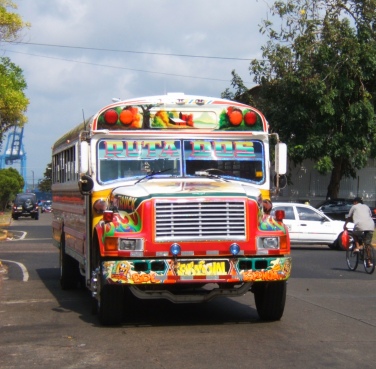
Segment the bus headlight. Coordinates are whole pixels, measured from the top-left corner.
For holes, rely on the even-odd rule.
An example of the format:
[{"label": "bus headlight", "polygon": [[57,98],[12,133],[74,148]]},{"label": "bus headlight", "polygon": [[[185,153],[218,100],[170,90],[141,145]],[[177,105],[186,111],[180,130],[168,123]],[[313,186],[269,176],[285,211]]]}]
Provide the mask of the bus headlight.
[{"label": "bus headlight", "polygon": [[259,237],[257,240],[257,248],[260,249],[268,249],[275,250],[280,248],[279,239],[279,237]]},{"label": "bus headlight", "polygon": [[119,246],[119,250],[132,251],[143,251],[144,248],[143,241],[142,239],[120,239]]},{"label": "bus headlight", "polygon": [[103,214],[105,210],[106,210],[108,205],[106,201],[102,199],[99,199],[98,201],[97,199],[93,205],[94,210],[99,214]]}]

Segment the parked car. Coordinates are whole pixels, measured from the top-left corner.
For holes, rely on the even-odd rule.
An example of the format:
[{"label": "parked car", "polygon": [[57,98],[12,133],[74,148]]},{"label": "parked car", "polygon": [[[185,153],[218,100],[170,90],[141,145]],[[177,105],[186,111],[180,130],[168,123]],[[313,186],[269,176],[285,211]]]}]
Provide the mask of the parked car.
[{"label": "parked car", "polygon": [[[284,223],[288,229],[292,246],[293,245],[322,244],[327,245],[333,249],[343,249],[341,241],[341,236],[343,231],[344,221],[334,220],[329,217],[317,209],[309,205],[298,203],[292,203],[274,202],[273,205],[272,216],[276,210],[283,210],[285,213]],[[353,223],[348,223],[348,229],[353,229]]]},{"label": "parked car", "polygon": [[44,212],[48,213],[52,212],[52,202],[50,200],[46,200],[48,201],[43,202],[41,206],[41,212],[44,213]]},{"label": "parked car", "polygon": [[333,219],[340,220],[345,220],[353,204],[353,199],[350,199],[338,198],[336,199],[330,199],[325,201],[317,206],[318,211],[319,210],[328,216]]},{"label": "parked car", "polygon": [[[325,201],[317,206],[318,211],[319,210],[328,216],[333,219],[340,220],[345,220],[353,204],[353,199],[336,198],[338,199],[330,199]],[[376,208],[370,207],[372,214],[372,218],[376,224]]]},{"label": "parked car", "polygon": [[17,195],[12,208],[12,217],[15,221],[20,217],[31,217],[38,221],[39,217],[39,209],[35,193],[21,193]]}]

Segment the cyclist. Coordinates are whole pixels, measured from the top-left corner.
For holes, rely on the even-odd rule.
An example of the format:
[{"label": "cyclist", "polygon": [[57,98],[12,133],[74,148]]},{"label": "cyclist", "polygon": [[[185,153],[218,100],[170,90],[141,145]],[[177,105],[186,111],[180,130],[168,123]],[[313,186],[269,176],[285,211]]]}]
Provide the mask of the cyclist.
[{"label": "cyclist", "polygon": [[[353,234],[356,247],[353,251],[353,253],[359,252],[359,238],[364,235],[363,241],[365,245],[371,245],[373,236],[374,228],[374,222],[372,218],[372,214],[370,208],[366,205],[365,205],[360,197],[355,197],[353,201],[353,205],[350,210],[348,216],[345,221],[344,228],[345,230],[347,227],[347,223],[353,220],[354,224],[354,230]],[[372,265],[371,261],[367,259],[367,267],[371,267]]]}]

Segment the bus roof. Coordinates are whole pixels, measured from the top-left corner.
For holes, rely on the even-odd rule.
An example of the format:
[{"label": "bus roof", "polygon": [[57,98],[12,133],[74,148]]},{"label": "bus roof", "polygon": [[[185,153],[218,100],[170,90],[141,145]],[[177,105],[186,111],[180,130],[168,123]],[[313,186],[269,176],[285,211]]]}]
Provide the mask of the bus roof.
[{"label": "bus roof", "polygon": [[174,93],[172,94],[144,97],[118,101],[103,108],[94,116],[91,127],[92,131],[102,130],[116,131],[120,130],[155,129],[200,129],[225,131],[251,131],[268,132],[267,123],[262,113],[249,105],[225,99],[194,95],[186,95],[182,93]]},{"label": "bus roof", "polygon": [[80,132],[85,130],[95,132],[101,131],[121,133],[123,131],[134,131],[153,130],[154,132],[166,130],[178,130],[187,134],[192,131],[196,132],[219,132],[228,131],[240,133],[246,131],[262,134],[268,133],[268,124],[263,114],[255,108],[245,104],[225,99],[219,98],[195,95],[186,95],[182,93],[171,93],[164,95],[150,96],[117,101],[104,107],[86,121],[82,122],[58,139],[53,146],[53,150],[59,146],[59,150],[71,145],[77,139]]}]

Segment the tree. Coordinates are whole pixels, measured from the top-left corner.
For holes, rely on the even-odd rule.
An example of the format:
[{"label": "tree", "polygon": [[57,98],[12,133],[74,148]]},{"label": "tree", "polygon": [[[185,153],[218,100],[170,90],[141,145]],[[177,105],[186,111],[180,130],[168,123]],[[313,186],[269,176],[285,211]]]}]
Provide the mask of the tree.
[{"label": "tree", "polygon": [[[23,92],[27,86],[22,73],[21,69],[11,62],[9,58],[3,57],[0,60],[0,143],[2,142],[4,133],[11,127],[17,125],[22,127],[27,120],[25,114],[29,101]],[[22,29],[30,25],[22,21],[22,18],[17,14],[10,11],[13,9],[17,9],[16,5],[10,0],[0,0],[0,42],[7,42],[17,40]]]},{"label": "tree", "polygon": [[39,183],[38,187],[40,191],[45,192],[51,192],[52,180],[52,163],[49,163],[46,168],[45,172],[44,173],[44,177]]},{"label": "tree", "polygon": [[18,192],[22,192],[24,185],[24,181],[23,177],[19,174],[17,170],[13,168],[9,168],[5,169],[0,169],[0,209],[5,210],[9,202],[13,200]]},{"label": "tree", "polygon": [[356,177],[356,171],[365,166],[369,157],[374,157],[376,153],[376,127],[375,122],[376,76],[376,0],[288,0],[286,1],[275,1],[271,9],[272,14],[278,16],[280,21],[278,31],[270,20],[263,21],[260,31],[267,34],[269,41],[262,48],[263,60],[252,60],[250,69],[255,81],[260,87],[255,98],[257,105],[266,115],[273,128],[289,145],[289,156],[295,164],[300,164],[305,158],[315,162],[315,167],[321,174],[332,173],[326,197],[337,198],[342,177]]},{"label": "tree", "polygon": [[222,98],[228,99],[245,103],[245,104],[254,105],[254,100],[252,94],[248,88],[244,84],[241,78],[236,72],[234,69],[231,74],[232,74],[233,78],[232,79],[231,85],[235,90],[235,92],[232,92],[228,87],[221,95]]}]

